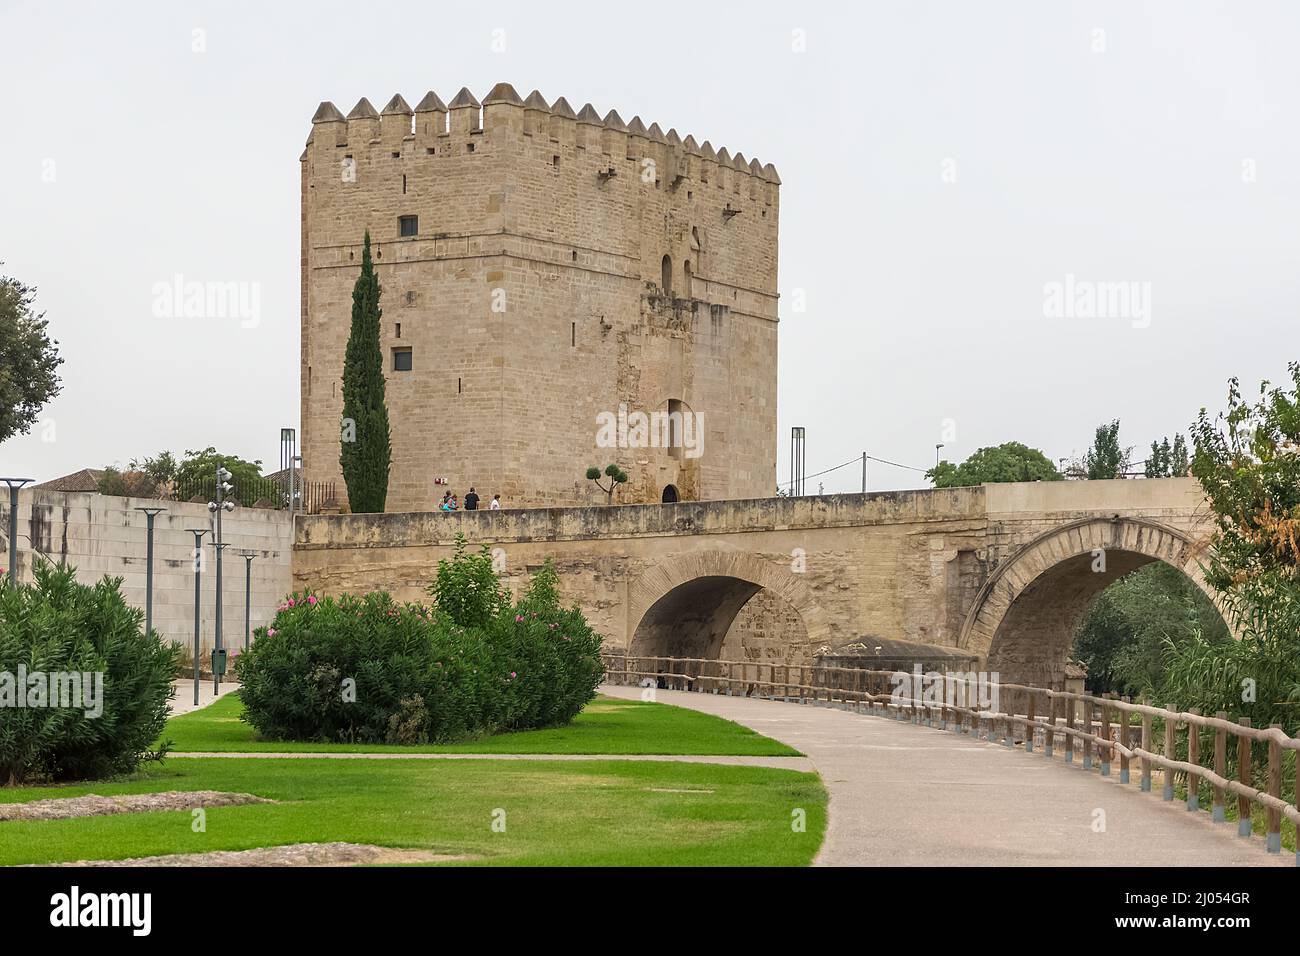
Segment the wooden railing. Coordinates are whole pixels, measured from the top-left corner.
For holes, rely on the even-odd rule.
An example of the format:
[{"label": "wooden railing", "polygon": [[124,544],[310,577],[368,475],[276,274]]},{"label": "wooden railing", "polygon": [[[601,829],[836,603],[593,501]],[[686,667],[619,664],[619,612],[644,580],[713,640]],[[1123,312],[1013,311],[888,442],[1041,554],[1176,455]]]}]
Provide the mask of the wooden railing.
[{"label": "wooden railing", "polygon": [[[1140,790],[1151,791],[1154,768],[1162,774],[1164,800],[1173,801],[1177,781],[1184,781],[1187,809],[1198,810],[1202,784],[1212,789],[1212,820],[1225,821],[1228,795],[1235,797],[1239,836],[1250,837],[1253,831],[1253,805],[1264,812],[1267,852],[1281,852],[1281,819],[1285,817],[1300,828],[1300,795],[1293,804],[1283,798],[1284,763],[1288,765],[1291,794],[1296,794],[1296,760],[1283,761],[1285,751],[1300,752],[1300,738],[1289,738],[1279,725],[1255,729],[1247,716],[1231,721],[1223,711],[1213,717],[1109,696],[1102,697],[1012,683],[982,684],[968,672],[957,674],[927,673],[920,688],[913,673],[804,665],[605,654],[606,682],[828,705],[935,726],[1012,746],[1021,741],[1030,753],[1041,739],[1043,753],[1051,759],[1059,739],[1066,762],[1073,762],[1078,748],[1085,770],[1097,763],[1101,774],[1108,777],[1118,756],[1120,783],[1130,783],[1131,762],[1140,761]],[[1266,759],[1266,787],[1255,786],[1255,752],[1258,747]]]}]

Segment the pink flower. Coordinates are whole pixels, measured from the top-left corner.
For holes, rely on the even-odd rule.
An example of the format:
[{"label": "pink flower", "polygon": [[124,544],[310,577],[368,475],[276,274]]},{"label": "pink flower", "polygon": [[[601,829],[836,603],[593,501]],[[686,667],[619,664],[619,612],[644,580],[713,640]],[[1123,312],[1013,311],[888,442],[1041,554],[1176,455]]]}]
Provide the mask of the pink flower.
[{"label": "pink flower", "polygon": [[509,674],[512,679],[516,678],[517,674],[514,670]]},{"label": "pink flower", "polygon": [[267,635],[270,637],[274,637],[278,631],[272,627],[267,629]]},{"label": "pink flower", "polygon": [[516,623],[522,622],[524,619],[522,615],[517,614],[515,619]]},{"label": "pink flower", "polygon": [[317,600],[314,595],[307,598],[307,603],[313,606],[317,604]]}]

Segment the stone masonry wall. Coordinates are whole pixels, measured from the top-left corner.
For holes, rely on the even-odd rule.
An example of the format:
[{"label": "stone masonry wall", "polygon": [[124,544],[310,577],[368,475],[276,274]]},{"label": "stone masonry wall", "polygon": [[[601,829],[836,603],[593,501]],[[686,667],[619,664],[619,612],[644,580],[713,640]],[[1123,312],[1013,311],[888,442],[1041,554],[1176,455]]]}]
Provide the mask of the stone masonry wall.
[{"label": "stone masonry wall", "polygon": [[[582,475],[588,465],[620,464],[631,476],[620,501],[658,501],[670,483],[684,499],[744,498],[772,493],[775,480],[778,185],[775,169],[712,147],[609,112],[602,120],[588,104],[577,116],[563,99],[549,105],[536,93],[525,103],[503,83],[480,104],[466,89],[447,106],[432,92],[413,110],[396,95],[380,115],[364,98],[346,118],[330,103],[321,104],[303,158],[302,445],[306,478],[343,485],[338,467],[342,363],[364,231],[369,230],[383,294],[381,327],[393,448],[388,511],[432,509],[441,496],[440,476],[461,496],[473,485],[486,503],[497,492],[508,507],[594,504],[603,497]],[[704,452],[696,458],[663,448],[597,448],[598,413],[669,411],[670,400],[703,419]],[[412,371],[395,371],[393,350],[411,348]],[[417,235],[400,237],[399,217],[417,216]]]}]

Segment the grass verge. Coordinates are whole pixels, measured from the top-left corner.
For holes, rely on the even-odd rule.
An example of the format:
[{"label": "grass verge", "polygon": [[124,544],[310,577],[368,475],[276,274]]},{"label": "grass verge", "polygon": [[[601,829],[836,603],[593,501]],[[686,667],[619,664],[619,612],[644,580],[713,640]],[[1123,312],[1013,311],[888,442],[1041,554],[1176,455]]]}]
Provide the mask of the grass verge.
[{"label": "grass verge", "polygon": [[239,718],[243,704],[233,692],[203,709],[169,719],[161,739],[172,741],[174,752],[320,752],[574,754],[800,756],[798,751],[734,722],[692,710],[662,704],[598,697],[570,724],[561,727],[502,734],[446,745],[401,746],[397,745],[313,743],[259,740],[253,728]]},{"label": "grass verge", "polygon": [[[189,811],[142,813],[63,820],[0,823],[0,866],[244,849],[304,842],[344,841],[475,855],[479,865],[797,866],[811,862],[825,830],[827,794],[816,774],[754,767],[658,762],[367,761],[193,758],[166,762],[128,780],[67,786],[0,789],[0,802],[96,794],[106,795],[201,789],[248,792],[280,803],[207,809],[203,831],[195,833]],[[791,825],[803,810],[804,833]],[[503,819],[505,832],[494,832],[493,821]]]}]

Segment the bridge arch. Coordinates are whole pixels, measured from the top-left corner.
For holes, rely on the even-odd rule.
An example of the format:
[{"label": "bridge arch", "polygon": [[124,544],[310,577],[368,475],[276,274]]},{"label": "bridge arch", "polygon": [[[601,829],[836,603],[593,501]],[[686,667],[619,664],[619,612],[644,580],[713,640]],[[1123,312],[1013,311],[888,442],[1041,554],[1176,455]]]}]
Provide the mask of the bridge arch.
[{"label": "bridge arch", "polygon": [[749,600],[762,591],[767,591],[791,606],[803,623],[810,647],[826,642],[829,636],[820,608],[801,577],[780,564],[741,550],[711,550],[691,551],[661,561],[645,571],[629,587],[629,653],[634,655],[717,658],[731,625]]},{"label": "bridge arch", "polygon": [[1060,687],[1071,645],[1080,622],[1096,597],[1116,580],[1153,561],[1162,561],[1181,571],[1222,610],[1221,602],[1205,582],[1199,560],[1204,547],[1182,532],[1156,521],[1116,515],[1110,518],[1085,518],[1057,527],[1028,542],[995,569],[979,591],[964,621],[958,645],[979,654],[989,671],[997,671],[1003,681]]}]

